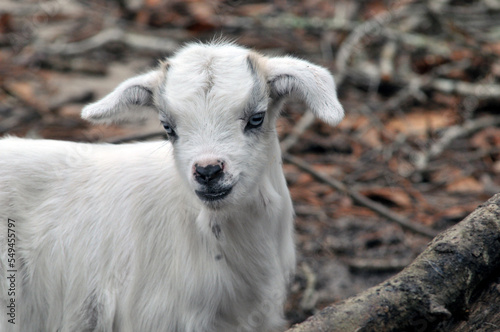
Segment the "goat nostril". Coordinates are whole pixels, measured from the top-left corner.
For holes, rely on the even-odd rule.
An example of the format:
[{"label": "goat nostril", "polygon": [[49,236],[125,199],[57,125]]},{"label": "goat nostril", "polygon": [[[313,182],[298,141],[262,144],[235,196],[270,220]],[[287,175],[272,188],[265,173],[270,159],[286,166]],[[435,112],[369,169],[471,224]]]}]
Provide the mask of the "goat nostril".
[{"label": "goat nostril", "polygon": [[198,182],[207,183],[215,179],[219,178],[222,174],[223,168],[218,164],[214,165],[200,166],[197,164],[195,164],[195,176],[198,181]]}]

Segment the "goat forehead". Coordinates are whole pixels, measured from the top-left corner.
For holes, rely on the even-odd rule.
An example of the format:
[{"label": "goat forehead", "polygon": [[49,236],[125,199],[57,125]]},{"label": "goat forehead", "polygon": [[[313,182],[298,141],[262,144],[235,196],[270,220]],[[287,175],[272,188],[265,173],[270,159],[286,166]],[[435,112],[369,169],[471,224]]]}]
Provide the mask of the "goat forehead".
[{"label": "goat forehead", "polygon": [[166,80],[165,90],[162,94],[167,101],[169,108],[173,111],[189,112],[193,111],[197,112],[208,111],[214,112],[218,110],[223,111],[243,107],[254,90],[255,85],[261,83],[248,65],[248,50],[237,48],[199,48],[186,52],[182,52],[171,60]]}]

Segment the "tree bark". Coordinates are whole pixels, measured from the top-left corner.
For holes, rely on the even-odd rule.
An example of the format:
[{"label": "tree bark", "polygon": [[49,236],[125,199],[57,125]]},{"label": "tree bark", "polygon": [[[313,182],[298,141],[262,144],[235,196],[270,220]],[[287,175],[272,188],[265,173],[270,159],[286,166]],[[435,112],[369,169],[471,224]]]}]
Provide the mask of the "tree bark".
[{"label": "tree bark", "polygon": [[287,332],[334,331],[348,332],[356,331],[500,331],[500,325],[500,258],[500,193],[479,207],[461,222],[437,236],[430,243],[425,251],[416,258],[414,262],[394,277],[354,297],[324,309],[304,322],[291,328]]}]

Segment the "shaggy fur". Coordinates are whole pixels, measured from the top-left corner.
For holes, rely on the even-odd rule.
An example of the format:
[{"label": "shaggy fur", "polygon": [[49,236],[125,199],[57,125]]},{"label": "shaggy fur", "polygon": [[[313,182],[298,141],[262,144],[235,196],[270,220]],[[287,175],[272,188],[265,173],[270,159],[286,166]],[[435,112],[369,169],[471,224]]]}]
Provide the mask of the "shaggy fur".
[{"label": "shaggy fur", "polygon": [[[281,158],[275,124],[283,101],[289,94],[301,98],[318,117],[331,124],[339,123],[344,114],[337,99],[333,78],[325,69],[305,61],[289,57],[268,58],[232,43],[189,44],[153,71],[127,80],[102,100],[83,108],[82,117],[94,122],[109,122],[143,116],[154,111],[170,133],[170,141],[119,145],[93,144],[11,138],[0,140],[0,298],[1,308],[0,331],[59,331],[182,332],[277,331],[283,328],[282,310],[288,281],[294,271],[293,216],[292,204],[281,167]],[[7,258],[7,219],[15,222],[15,282],[16,324],[7,323],[6,306],[10,303]],[[219,171],[205,179],[199,169]],[[259,124],[259,114],[264,116],[263,124]]]}]

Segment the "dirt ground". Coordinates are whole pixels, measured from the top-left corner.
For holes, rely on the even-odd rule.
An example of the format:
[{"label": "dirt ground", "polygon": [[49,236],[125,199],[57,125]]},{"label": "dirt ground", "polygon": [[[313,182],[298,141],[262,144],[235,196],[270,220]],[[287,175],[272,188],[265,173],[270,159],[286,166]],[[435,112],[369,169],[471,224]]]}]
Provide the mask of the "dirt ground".
[{"label": "dirt ground", "polygon": [[[298,266],[286,308],[287,319],[292,323],[301,321],[326,305],[353,295],[388,278],[402,269],[423,250],[433,234],[459,221],[500,189],[500,31],[497,23],[500,18],[500,2],[496,0],[472,1],[372,1],[280,0],[270,1],[82,0],[18,1],[0,0],[0,134],[91,142],[115,142],[144,139],[150,134],[159,140],[162,126],[156,121],[106,126],[92,126],[78,118],[83,105],[104,96],[123,80],[156,65],[158,59],[169,55],[185,42],[228,38],[266,54],[291,54],[328,67],[336,77],[340,99],[346,111],[346,118],[338,127],[332,128],[318,121],[308,124],[287,152],[307,165],[309,172],[286,159],[283,166],[295,205]],[[304,104],[290,101],[277,126],[283,140],[289,140],[304,121]],[[339,181],[344,189],[338,190],[325,177]],[[401,226],[397,218],[406,220],[411,226]],[[370,204],[383,207],[382,213]]]}]

